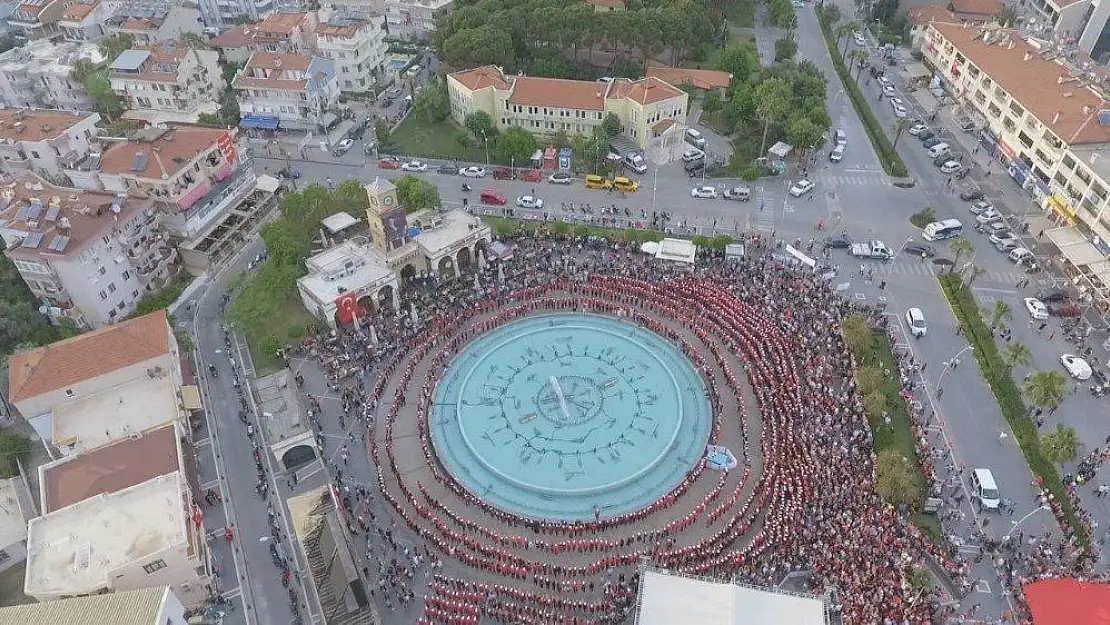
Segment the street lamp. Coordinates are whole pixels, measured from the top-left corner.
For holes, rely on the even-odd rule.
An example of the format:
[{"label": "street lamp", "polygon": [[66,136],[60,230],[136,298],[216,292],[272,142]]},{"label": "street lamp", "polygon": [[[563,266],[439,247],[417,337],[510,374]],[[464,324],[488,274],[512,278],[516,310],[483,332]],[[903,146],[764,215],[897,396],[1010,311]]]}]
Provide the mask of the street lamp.
[{"label": "street lamp", "polygon": [[483,128],[480,132],[483,139],[485,150],[486,162],[487,170],[490,165],[490,161],[488,147],[488,139]]},{"label": "street lamp", "polygon": [[974,345],[968,345],[949,360],[944,362],[944,365],[936,383],[935,386],[939,391],[941,387],[941,383],[946,373],[959,364],[959,357],[965,353],[974,350]]},{"label": "street lamp", "polygon": [[894,256],[899,256],[903,251],[908,244],[914,240],[912,236],[908,236],[903,243]]},{"label": "street lamp", "polygon": [[1032,511],[1017,521],[1013,523],[1014,527],[1004,536],[1002,537],[1001,542],[1007,542],[1013,532],[1015,532],[1022,523],[1037,513],[1043,510],[1051,510],[1047,505],[1042,505]]}]

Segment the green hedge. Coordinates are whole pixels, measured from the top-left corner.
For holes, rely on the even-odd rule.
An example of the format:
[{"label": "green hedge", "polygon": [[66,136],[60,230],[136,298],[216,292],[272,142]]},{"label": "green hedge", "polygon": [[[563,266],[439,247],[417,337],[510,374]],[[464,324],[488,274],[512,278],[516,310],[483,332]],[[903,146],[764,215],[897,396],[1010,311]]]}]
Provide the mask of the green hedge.
[{"label": "green hedge", "polygon": [[887,136],[882,125],[871,110],[869,103],[860,90],[858,85],[852,77],[841,56],[829,25],[822,17],[820,24],[835,69],[860,118],[887,174],[898,177],[908,176],[908,170]]},{"label": "green hedge", "polygon": [[1001,358],[989,327],[982,317],[980,308],[973,294],[957,274],[946,273],[938,277],[941,286],[974,350],[975,357],[1033,473],[1041,478],[1049,491],[1060,505],[1066,520],[1074,529],[1082,548],[1087,551],[1090,546],[1090,536],[1078,517],[1066,490],[1054,465],[1044,457],[1041,451],[1039,434],[1035,424],[1029,416],[1020,388]]}]

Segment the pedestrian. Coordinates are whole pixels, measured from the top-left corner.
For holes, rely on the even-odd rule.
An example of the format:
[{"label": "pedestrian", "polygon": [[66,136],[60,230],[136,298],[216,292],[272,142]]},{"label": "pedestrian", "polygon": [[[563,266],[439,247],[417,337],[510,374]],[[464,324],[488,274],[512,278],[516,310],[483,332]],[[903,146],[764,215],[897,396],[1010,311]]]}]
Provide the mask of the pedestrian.
[{"label": "pedestrian", "polygon": [[1005,443],[1005,441],[1008,437],[1008,436],[1004,430],[1000,430],[999,435],[999,441],[1000,445]]},{"label": "pedestrian", "polygon": [[936,391],[936,396],[938,400],[942,397],[943,393],[943,387],[938,387]]},{"label": "pedestrian", "polygon": [[882,280],[879,286],[880,290],[885,290],[886,282],[885,280]]},{"label": "pedestrian", "polygon": [[962,336],[964,331],[963,326],[958,324],[956,329],[956,333],[958,336]]},{"label": "pedestrian", "polygon": [[922,362],[920,372],[923,373],[925,372],[927,366],[927,362]]}]

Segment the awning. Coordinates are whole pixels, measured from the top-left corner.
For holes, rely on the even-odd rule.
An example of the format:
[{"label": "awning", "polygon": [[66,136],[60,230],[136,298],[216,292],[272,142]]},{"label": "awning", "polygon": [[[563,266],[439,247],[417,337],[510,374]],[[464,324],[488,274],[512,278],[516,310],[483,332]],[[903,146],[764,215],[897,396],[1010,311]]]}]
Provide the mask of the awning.
[{"label": "awning", "polygon": [[194,385],[188,385],[181,388],[182,403],[184,408],[190,411],[199,409],[203,407],[198,387]]},{"label": "awning", "polygon": [[1049,239],[1061,252],[1070,263],[1078,267],[1088,265],[1106,260],[1105,256],[1080,232],[1075,227],[1062,227],[1052,229],[1045,232]]},{"label": "awning", "polygon": [[816,261],[812,258],[801,252],[792,246],[788,244],[785,249],[789,254],[799,261],[812,269],[816,267]]},{"label": "awning", "polygon": [[276,130],[279,126],[279,118],[274,116],[246,115],[241,118],[240,125],[242,128],[251,129]]}]

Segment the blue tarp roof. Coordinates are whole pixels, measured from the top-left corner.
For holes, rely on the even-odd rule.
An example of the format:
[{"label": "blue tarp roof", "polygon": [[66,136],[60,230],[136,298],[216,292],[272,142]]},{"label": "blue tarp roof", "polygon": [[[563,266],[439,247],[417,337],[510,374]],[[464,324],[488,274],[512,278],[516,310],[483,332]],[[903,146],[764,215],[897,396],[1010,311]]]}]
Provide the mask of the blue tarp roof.
[{"label": "blue tarp roof", "polygon": [[255,129],[276,130],[279,125],[279,117],[270,116],[248,115],[241,118],[240,125],[242,128]]}]

